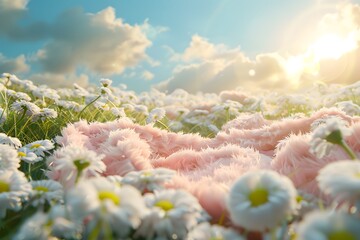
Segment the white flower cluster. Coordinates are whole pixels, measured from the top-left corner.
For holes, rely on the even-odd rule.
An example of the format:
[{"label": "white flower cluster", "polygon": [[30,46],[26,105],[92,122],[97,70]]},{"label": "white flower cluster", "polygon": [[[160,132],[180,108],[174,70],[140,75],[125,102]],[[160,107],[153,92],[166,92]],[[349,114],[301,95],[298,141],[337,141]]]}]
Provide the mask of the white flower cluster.
[{"label": "white flower cluster", "polygon": [[[360,93],[360,83],[341,88],[320,85],[303,94],[289,94],[279,95],[269,92],[257,97],[249,96],[241,91],[223,91],[219,95],[202,93],[194,95],[181,90],[166,94],[156,90],[140,94],[127,90],[126,86],[115,87],[110,79],[101,79],[98,87],[84,88],[76,84],[71,88],[53,90],[46,86],[37,86],[29,80],[22,80],[13,75],[5,73],[0,80],[0,234],[7,234],[4,239],[176,239],[199,240],[232,239],[236,240],[253,239],[309,239],[320,240],[359,239],[360,214],[360,161],[356,158],[359,145],[355,140],[359,131],[355,126],[360,112],[359,101],[352,93]],[[275,134],[281,135],[282,125],[270,125],[271,121],[280,118],[291,122],[300,132],[305,130],[313,133],[311,139],[307,141],[302,160],[306,162],[314,161],[317,169],[311,180],[306,168],[303,176],[294,176],[303,169],[296,166],[293,172],[286,172],[286,176],[271,170],[273,161],[271,157],[276,144],[280,143],[275,151],[284,151],[288,139],[275,139],[273,145],[268,142],[253,151],[260,156],[258,161],[269,161],[251,171],[228,173],[239,178],[236,180],[222,176],[215,179],[225,186],[223,196],[212,195],[212,184],[206,185],[209,195],[194,187],[189,179],[205,178],[211,180],[211,174],[228,161],[226,156],[215,167],[205,166],[201,174],[194,174],[190,169],[206,158],[200,157],[178,171],[155,166],[166,162],[165,150],[174,154],[175,149],[184,150],[177,164],[182,165],[181,157],[188,161],[190,151],[196,155],[206,147],[225,146],[228,142],[220,142],[221,137],[253,148],[259,137],[271,139]],[[175,143],[173,148],[167,145],[183,134],[171,133],[161,140],[160,135],[166,132],[155,128],[161,128],[175,132],[199,133],[207,144],[201,145],[196,149],[186,149],[186,141],[192,141],[190,134]],[[308,119],[305,126],[295,126],[303,118],[319,108],[336,106],[343,111],[336,117],[329,113],[315,121]],[[132,133],[135,140],[131,141],[122,136],[108,138],[104,132],[109,129],[118,130],[121,122],[125,127],[124,135]],[[309,189],[296,181],[300,177],[318,184]],[[222,213],[219,219],[212,219],[202,207]],[[82,119],[97,123],[97,127],[89,127],[75,123]],[[117,175],[112,170],[122,164],[127,173]],[[284,161],[284,169],[291,165],[295,154]],[[208,139],[220,134],[219,143]],[[219,201],[221,196],[223,201],[209,207],[209,202]],[[181,184],[186,185],[190,192],[179,189]],[[256,128],[256,134],[242,137],[251,132],[252,128]],[[157,151],[155,145],[160,143],[164,149]],[[238,116],[238,121],[223,125]],[[290,178],[302,190],[298,192]],[[55,143],[52,139],[58,139],[60,134],[62,141]],[[240,156],[231,156],[241,163]],[[142,150],[132,145],[146,146]],[[211,199],[200,199],[202,194]],[[120,148],[127,156],[117,152]],[[318,190],[320,196],[312,195]],[[9,228],[16,231],[3,232]],[[102,122],[114,121],[108,125]],[[207,157],[212,161],[213,155]]]}]

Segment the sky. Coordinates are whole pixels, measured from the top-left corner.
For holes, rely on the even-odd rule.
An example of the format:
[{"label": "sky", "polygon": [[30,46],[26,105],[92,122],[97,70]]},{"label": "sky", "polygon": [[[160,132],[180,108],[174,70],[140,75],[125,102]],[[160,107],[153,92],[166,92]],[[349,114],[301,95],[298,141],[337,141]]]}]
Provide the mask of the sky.
[{"label": "sky", "polygon": [[317,82],[349,84],[360,80],[360,72],[356,65],[360,57],[359,43],[360,13],[360,0],[254,0],[250,1],[242,0],[85,0],[0,0],[0,72],[8,72],[16,75],[22,79],[30,79],[39,84],[44,84],[54,87],[70,87],[75,82],[84,86],[98,82],[102,78],[112,79],[115,85],[126,84],[129,89],[139,92],[155,88],[169,92],[179,88],[192,92],[217,92],[239,88],[253,90],[259,89],[294,90],[309,86]]}]

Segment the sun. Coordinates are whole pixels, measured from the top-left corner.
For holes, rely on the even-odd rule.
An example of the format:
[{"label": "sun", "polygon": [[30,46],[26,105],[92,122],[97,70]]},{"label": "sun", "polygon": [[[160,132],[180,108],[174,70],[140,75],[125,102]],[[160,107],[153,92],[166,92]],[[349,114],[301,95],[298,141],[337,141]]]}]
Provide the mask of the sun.
[{"label": "sun", "polygon": [[299,55],[288,58],[285,63],[285,68],[289,76],[293,79],[300,78],[298,77],[305,73],[317,76],[319,72],[320,61],[324,60],[336,60],[340,58],[345,54],[354,50],[358,48],[358,41],[357,36],[355,31],[344,36],[339,35],[331,33],[325,34],[317,38],[307,49],[304,53]]},{"label": "sun", "polygon": [[354,33],[349,33],[345,38],[339,35],[333,34],[327,34],[320,37],[309,47],[308,52],[309,55],[313,56],[315,62],[318,62],[324,59],[338,59],[345,54],[351,51],[356,49],[358,47],[356,38]]}]

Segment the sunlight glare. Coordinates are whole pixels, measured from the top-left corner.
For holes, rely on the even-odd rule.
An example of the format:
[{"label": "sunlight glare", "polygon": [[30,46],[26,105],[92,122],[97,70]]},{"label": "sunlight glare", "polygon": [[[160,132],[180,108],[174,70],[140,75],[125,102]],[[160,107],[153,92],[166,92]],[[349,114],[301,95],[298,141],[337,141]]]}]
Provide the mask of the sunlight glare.
[{"label": "sunlight glare", "polygon": [[314,56],[314,61],[318,62],[323,59],[339,59],[343,55],[357,48],[357,41],[354,33],[350,33],[346,38],[333,34],[326,34],[321,37],[311,45],[308,51],[310,54]]}]

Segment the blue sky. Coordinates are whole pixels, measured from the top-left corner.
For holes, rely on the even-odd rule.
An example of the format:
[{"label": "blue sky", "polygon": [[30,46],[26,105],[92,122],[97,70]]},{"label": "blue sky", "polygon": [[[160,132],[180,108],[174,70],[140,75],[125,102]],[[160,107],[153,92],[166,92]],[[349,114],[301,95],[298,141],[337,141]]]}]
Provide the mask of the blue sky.
[{"label": "blue sky", "polygon": [[[231,68],[228,56],[242,60],[237,66],[246,68],[246,72],[255,69],[258,74],[263,68],[262,64],[268,63],[275,69],[281,57],[297,56],[306,50],[309,44],[317,38],[318,26],[326,14],[336,14],[340,11],[338,3],[348,2],[353,8],[360,1],[280,0],[273,1],[265,0],[180,0],[73,0],[69,1],[53,0],[0,0],[0,13],[11,13],[12,18],[0,26],[0,71],[12,72],[22,78],[26,78],[50,85],[60,85],[54,82],[64,81],[70,83],[76,78],[80,83],[95,82],[102,77],[111,78],[117,83],[126,83],[130,89],[138,91],[148,90],[152,85],[167,81],[174,84],[167,90],[173,90],[176,86],[187,88],[179,82],[187,82],[191,90],[191,80],[181,80],[184,76],[197,79],[203,84],[207,84],[206,76],[214,83],[213,89],[221,83],[220,75],[242,77],[243,73],[231,74],[224,70]],[[93,20],[101,14],[101,26],[109,28],[106,32],[92,26]],[[108,47],[118,47],[121,42],[126,40],[129,44],[115,53]],[[218,68],[222,69],[202,76],[204,71]],[[107,44],[103,52],[94,50],[103,44]],[[190,48],[192,41],[196,49],[204,49],[201,53]],[[123,22],[121,26],[114,23],[120,18]],[[107,20],[112,13],[116,14],[114,19]],[[234,82],[227,84],[229,88],[235,87]],[[97,38],[97,33],[108,34]],[[269,81],[278,73],[272,73]],[[262,56],[269,53],[278,55]],[[200,85],[196,90],[204,90]],[[241,85],[241,79],[237,82]]]}]

